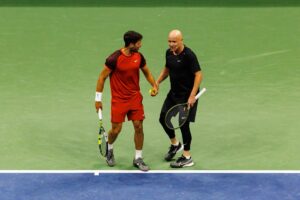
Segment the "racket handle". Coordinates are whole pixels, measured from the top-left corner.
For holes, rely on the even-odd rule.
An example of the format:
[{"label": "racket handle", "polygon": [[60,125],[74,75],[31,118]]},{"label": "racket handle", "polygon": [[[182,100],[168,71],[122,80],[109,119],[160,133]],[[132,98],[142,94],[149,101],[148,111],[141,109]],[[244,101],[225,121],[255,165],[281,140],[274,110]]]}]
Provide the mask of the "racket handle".
[{"label": "racket handle", "polygon": [[206,88],[205,88],[201,89],[201,90],[195,97],[196,100],[204,93],[206,92]]},{"label": "racket handle", "polygon": [[99,108],[98,113],[99,120],[102,120],[102,110],[100,109]]}]

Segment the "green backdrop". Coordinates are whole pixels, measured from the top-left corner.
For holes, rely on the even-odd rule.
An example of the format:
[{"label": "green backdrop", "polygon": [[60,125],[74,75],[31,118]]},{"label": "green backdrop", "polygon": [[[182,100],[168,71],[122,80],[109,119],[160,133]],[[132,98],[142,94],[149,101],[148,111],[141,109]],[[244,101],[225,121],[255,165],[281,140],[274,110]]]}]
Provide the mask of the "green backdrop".
[{"label": "green backdrop", "polygon": [[[258,4],[252,3],[240,4],[234,1],[225,5],[217,1],[213,4],[197,3],[193,6],[190,0],[185,4],[178,3],[159,6],[157,2],[138,6],[134,3],[124,5],[91,3],[85,5],[72,0],[63,5],[47,3],[41,5],[33,1],[17,1],[13,3],[2,0],[0,10],[0,128],[0,169],[21,170],[60,169],[64,170],[93,169],[133,170],[132,161],[134,155],[133,130],[131,122],[124,123],[122,132],[114,146],[117,165],[113,168],[107,167],[105,161],[98,158],[97,139],[97,117],[94,107],[94,98],[96,82],[106,57],[115,50],[123,46],[122,36],[125,31],[133,29],[144,34],[143,45],[141,49],[153,74],[157,77],[164,64],[164,56],[167,45],[167,35],[170,30],[177,28],[183,32],[185,44],[194,50],[198,57],[204,74],[203,86],[209,90],[200,100],[196,123],[191,125],[193,138],[191,151],[195,166],[186,169],[199,170],[300,170],[299,148],[300,144],[299,130],[300,108],[299,103],[300,25],[300,9],[294,1]],[[146,113],[144,124],[145,140],[143,155],[147,164],[154,170],[169,170],[169,163],[164,162],[163,157],[169,146],[169,142],[158,122],[159,111],[169,87],[168,79],[161,86],[158,97],[150,97],[148,91],[150,87],[141,72],[141,85]],[[109,81],[106,81],[104,93],[104,122],[108,130],[110,126],[110,96]],[[181,139],[180,131],[176,136]]]}]

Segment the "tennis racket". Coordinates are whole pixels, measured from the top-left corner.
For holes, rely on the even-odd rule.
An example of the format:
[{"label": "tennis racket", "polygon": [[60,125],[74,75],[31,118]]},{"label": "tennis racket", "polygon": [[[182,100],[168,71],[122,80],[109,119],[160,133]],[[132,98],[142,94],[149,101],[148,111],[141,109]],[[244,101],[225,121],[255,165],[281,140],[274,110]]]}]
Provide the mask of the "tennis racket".
[{"label": "tennis racket", "polygon": [[108,136],[103,126],[102,114],[102,110],[100,109],[98,110],[99,124],[99,130],[98,139],[98,143],[100,154],[102,157],[106,157],[107,153],[108,143]]},{"label": "tennis racket", "polygon": [[[168,128],[174,130],[179,128],[184,125],[188,118],[190,110],[188,106],[188,103],[181,103],[183,104],[178,104],[170,108],[167,112],[165,118],[165,123]],[[206,88],[203,88],[195,97],[196,100],[204,93],[206,92]]]}]

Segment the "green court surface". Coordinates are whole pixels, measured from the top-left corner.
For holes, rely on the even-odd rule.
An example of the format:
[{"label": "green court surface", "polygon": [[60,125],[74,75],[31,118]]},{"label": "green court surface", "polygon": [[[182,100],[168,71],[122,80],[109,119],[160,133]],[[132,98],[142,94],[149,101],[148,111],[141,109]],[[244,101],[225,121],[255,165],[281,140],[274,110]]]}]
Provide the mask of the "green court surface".
[{"label": "green court surface", "polygon": [[[177,28],[183,31],[185,44],[194,50],[198,56],[204,75],[202,86],[207,88],[207,93],[200,98],[196,123],[191,125],[193,137],[191,153],[195,164],[190,170],[300,170],[299,148],[300,144],[300,106],[299,102],[300,70],[300,25],[300,7],[296,6],[207,6],[140,6],[136,7],[108,6],[64,6],[21,6],[0,7],[0,133],[1,170],[15,170],[98,169],[133,170],[132,161],[134,153],[132,122],[125,122],[122,132],[114,146],[117,165],[113,168],[107,167],[105,161],[98,158],[97,136],[98,122],[94,106],[94,98],[96,82],[106,57],[115,50],[123,46],[122,36],[125,31],[133,29],[144,34],[143,45],[141,49],[153,74],[157,77],[164,64],[164,55],[167,48],[167,34],[172,29]],[[169,80],[165,81],[161,86],[159,95],[153,98],[147,93],[150,87],[141,73],[141,85],[146,113],[144,124],[145,139],[143,155],[146,163],[154,170],[168,170],[170,165],[162,160],[168,148],[169,142],[158,121],[160,109],[169,87]],[[107,130],[110,126],[110,96],[109,81],[106,81],[104,93],[104,121]],[[181,139],[181,135],[177,131],[177,137]]]}]

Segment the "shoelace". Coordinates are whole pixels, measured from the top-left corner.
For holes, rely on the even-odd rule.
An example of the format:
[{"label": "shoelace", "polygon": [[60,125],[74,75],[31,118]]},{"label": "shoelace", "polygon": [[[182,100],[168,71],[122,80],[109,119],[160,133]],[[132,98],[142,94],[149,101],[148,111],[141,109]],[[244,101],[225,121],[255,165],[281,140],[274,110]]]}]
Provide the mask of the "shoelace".
[{"label": "shoelace", "polygon": [[111,159],[111,158],[113,155],[112,151],[108,151],[107,154],[107,158],[110,159]]},{"label": "shoelace", "polygon": [[145,166],[145,162],[144,164],[143,160],[139,159],[137,163],[137,165],[141,165]]},{"label": "shoelace", "polygon": [[178,149],[178,147],[179,146],[171,145],[169,149],[169,153],[170,152],[174,151],[177,147]]},{"label": "shoelace", "polygon": [[184,156],[182,156],[178,158],[177,162],[178,162],[182,161],[186,159]]}]

